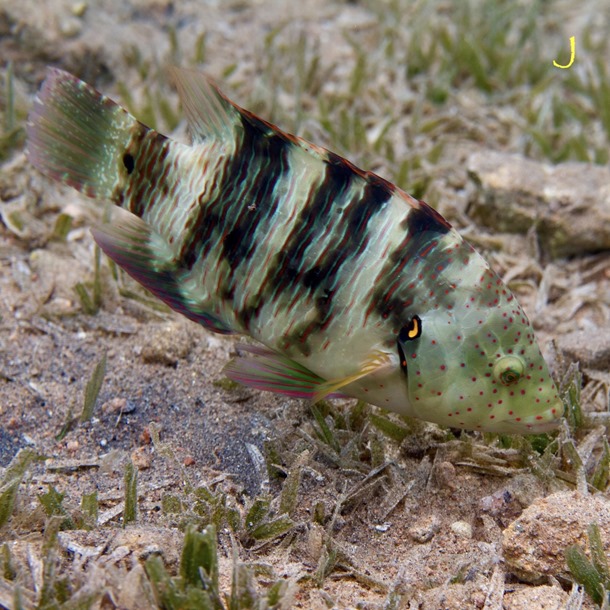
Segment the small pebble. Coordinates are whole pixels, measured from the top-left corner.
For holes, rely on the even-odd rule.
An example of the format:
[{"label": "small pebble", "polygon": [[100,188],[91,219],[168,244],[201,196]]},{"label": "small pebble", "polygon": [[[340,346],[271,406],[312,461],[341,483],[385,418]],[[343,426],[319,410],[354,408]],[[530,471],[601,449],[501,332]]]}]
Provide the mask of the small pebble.
[{"label": "small pebble", "polygon": [[67,451],[71,452],[72,453],[76,452],[79,448],[80,444],[77,440],[71,440],[67,442],[66,447]]},{"label": "small pebble", "polygon": [[71,10],[72,14],[76,17],[83,17],[86,12],[88,8],[88,4],[85,2],[78,2],[74,4],[73,3]]},{"label": "small pebble", "polygon": [[465,539],[469,539],[472,538],[472,526],[468,523],[464,521],[457,521],[451,524],[450,529],[458,536]]},{"label": "small pebble", "polygon": [[139,470],[144,470],[150,468],[152,464],[152,456],[149,451],[147,447],[139,447],[131,453],[131,460],[135,467]]},{"label": "small pebble", "polygon": [[82,25],[81,21],[73,17],[68,17],[59,21],[59,29],[62,35],[67,38],[75,38],[81,33],[82,29]]},{"label": "small pebble", "polygon": [[127,400],[124,398],[115,397],[104,403],[101,408],[103,413],[107,414],[120,413],[125,412],[127,405]]},{"label": "small pebble", "polygon": [[140,443],[144,445],[148,445],[152,442],[152,438],[148,426],[146,426],[142,431],[139,438]]},{"label": "small pebble", "polygon": [[157,363],[169,366],[175,367],[180,360],[186,358],[192,349],[194,340],[192,333],[183,321],[176,321],[167,323],[155,328],[147,334],[145,341],[142,347],[141,357],[145,363]]},{"label": "small pebble", "polygon": [[414,541],[421,544],[428,542],[432,539],[437,532],[440,526],[440,521],[435,515],[430,517],[427,517],[421,520],[409,529],[409,534]]}]

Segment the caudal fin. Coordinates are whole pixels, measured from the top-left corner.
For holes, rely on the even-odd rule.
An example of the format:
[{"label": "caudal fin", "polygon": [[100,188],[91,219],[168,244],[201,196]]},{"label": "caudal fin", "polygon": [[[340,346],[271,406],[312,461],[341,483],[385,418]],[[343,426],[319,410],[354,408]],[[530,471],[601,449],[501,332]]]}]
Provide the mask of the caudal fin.
[{"label": "caudal fin", "polygon": [[41,172],[54,179],[69,185],[91,197],[98,198],[111,198],[124,173],[129,173],[130,161],[125,154],[134,131],[145,128],[123,109],[88,85],[70,74],[58,69],[49,69],[47,76],[36,99],[27,124],[28,148],[29,159]]}]

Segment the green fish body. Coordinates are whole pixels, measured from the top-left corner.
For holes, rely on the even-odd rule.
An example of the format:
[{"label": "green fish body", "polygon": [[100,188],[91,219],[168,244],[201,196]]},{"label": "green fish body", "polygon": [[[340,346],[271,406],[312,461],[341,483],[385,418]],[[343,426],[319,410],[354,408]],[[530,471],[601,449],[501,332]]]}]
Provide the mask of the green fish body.
[{"label": "green fish body", "polygon": [[358,398],[390,410],[452,427],[499,432],[534,433],[555,427],[564,410],[527,318],[516,299],[479,254],[434,210],[373,173],[362,171],[343,158],[282,131],[231,102],[200,74],[177,69],[173,73],[194,138],[191,146],[175,142],[140,123],[119,106],[70,74],[51,68],[37,98],[28,123],[29,158],[44,173],[96,199],[109,200],[129,212],[94,230],[94,238],[107,255],[169,306],[214,332],[247,334],[266,347],[249,347],[250,355],[230,363],[226,370],[231,378],[257,388],[310,399],[340,395]]}]

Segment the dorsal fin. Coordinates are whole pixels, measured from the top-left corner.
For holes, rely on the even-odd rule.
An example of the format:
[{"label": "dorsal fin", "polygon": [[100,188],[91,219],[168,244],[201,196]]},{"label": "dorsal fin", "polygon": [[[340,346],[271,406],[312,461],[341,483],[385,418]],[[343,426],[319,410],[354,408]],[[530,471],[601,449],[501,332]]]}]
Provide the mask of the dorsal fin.
[{"label": "dorsal fin", "polygon": [[240,113],[234,106],[207,77],[193,70],[171,67],[170,73],[177,88],[192,134],[195,144],[210,137],[222,139],[230,139],[234,137],[236,126],[240,124]]}]

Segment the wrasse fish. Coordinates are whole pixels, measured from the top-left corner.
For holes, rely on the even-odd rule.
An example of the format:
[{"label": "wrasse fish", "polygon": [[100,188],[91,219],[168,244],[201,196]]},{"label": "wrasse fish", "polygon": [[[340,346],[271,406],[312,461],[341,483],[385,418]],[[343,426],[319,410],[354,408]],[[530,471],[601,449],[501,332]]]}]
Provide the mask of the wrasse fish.
[{"label": "wrasse fish", "polygon": [[96,199],[108,200],[131,212],[92,231],[96,242],[110,258],[169,306],[214,332],[246,334],[263,344],[226,366],[228,377],[256,388],[312,400],[335,395],[355,397],[390,410],[452,427],[508,433],[534,433],[554,428],[564,409],[528,321],[517,300],[479,254],[435,210],[375,174],[363,171],[339,156],[285,132],[234,104],[204,77],[191,71],[172,70],[192,134],[192,146],[180,144],[143,125],[111,100],[68,73],[51,68],[38,95],[27,125],[30,161],[43,173]]}]

